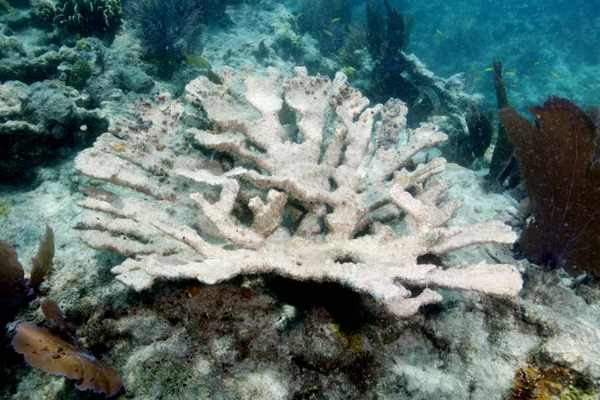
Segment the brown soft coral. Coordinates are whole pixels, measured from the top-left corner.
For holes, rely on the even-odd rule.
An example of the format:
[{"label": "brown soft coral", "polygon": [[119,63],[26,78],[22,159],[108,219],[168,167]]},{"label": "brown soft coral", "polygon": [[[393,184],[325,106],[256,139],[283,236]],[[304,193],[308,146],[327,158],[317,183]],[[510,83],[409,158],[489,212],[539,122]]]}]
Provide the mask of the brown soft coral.
[{"label": "brown soft coral", "polygon": [[19,307],[31,300],[34,296],[40,285],[50,271],[54,254],[54,235],[52,229],[46,225],[46,232],[44,237],[40,241],[38,253],[32,261],[31,275],[29,279],[25,279],[24,269],[19,261],[15,249],[6,241],[0,240],[0,308],[2,312],[0,315],[0,327],[13,318]]},{"label": "brown soft coral", "polygon": [[12,343],[15,350],[24,356],[27,363],[48,373],[79,380],[75,385],[80,390],[91,390],[98,393],[103,393],[110,397],[118,393],[122,386],[120,377],[116,371],[84,349],[61,338],[45,328],[27,324],[18,324],[17,331]]},{"label": "brown soft coral", "polygon": [[597,129],[589,116],[570,101],[552,96],[542,105],[529,109],[537,120],[535,124],[520,115],[512,108],[506,108],[500,111],[500,119],[514,147],[530,198],[534,218],[528,223],[521,236],[520,242],[523,252],[531,261],[552,266],[564,266],[574,272],[586,271],[600,277],[600,161],[592,162],[596,146]]},{"label": "brown soft coral", "polygon": [[12,346],[17,353],[22,354],[28,364],[51,374],[63,376],[77,380],[76,387],[80,390],[91,390],[97,393],[102,393],[109,397],[116,395],[123,386],[118,372],[84,349],[76,335],[74,327],[67,323],[60,307],[53,300],[45,299],[41,303],[41,309],[49,323],[55,325],[56,329],[50,330],[39,326],[22,323],[16,326],[17,332],[12,341]]}]

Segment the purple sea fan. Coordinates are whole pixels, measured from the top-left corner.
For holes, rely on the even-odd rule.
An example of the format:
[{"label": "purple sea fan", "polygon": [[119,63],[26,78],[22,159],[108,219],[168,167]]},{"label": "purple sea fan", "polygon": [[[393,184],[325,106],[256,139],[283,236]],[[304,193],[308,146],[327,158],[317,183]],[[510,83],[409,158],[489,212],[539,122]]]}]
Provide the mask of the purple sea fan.
[{"label": "purple sea fan", "polygon": [[536,123],[532,123],[512,108],[500,110],[500,119],[514,148],[525,182],[531,202],[533,218],[526,226],[519,240],[524,253],[531,261],[542,264],[567,268],[574,272],[588,272],[600,277],[600,161],[592,161],[596,148],[597,130],[589,116],[569,100],[551,96],[543,106],[531,107],[530,112],[536,117]]}]

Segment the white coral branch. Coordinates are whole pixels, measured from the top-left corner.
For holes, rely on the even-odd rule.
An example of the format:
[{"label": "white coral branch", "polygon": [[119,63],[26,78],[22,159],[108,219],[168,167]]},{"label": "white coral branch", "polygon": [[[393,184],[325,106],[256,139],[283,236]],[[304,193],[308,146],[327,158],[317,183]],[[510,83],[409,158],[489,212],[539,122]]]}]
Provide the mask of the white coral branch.
[{"label": "white coral branch", "polygon": [[[400,100],[370,107],[367,99],[347,84],[344,74],[338,74],[333,82],[322,76],[311,77],[300,67],[292,78],[270,68],[265,75],[250,75],[225,68],[219,71],[223,84],[216,84],[201,76],[186,87],[188,106],[205,112],[210,125],[188,129],[188,137],[176,131],[184,105],[164,97],[134,108],[138,122],[124,121],[98,139],[94,147],[79,154],[75,166],[99,186],[81,189],[89,196],[79,204],[90,210],[79,225],[82,239],[95,248],[109,249],[129,258],[112,270],[120,281],[138,290],[150,287],[156,278],[191,278],[210,284],[232,278],[239,274],[276,273],[293,279],[338,282],[370,295],[401,318],[415,314],[420,306],[442,301],[436,287],[472,290],[499,296],[515,296],[521,288],[521,277],[512,265],[489,265],[483,262],[462,268],[445,268],[420,262],[427,255],[442,255],[467,246],[484,243],[512,243],[516,236],[508,227],[494,220],[470,226],[447,227],[460,204],[445,198],[446,187],[437,175],[445,168],[446,160],[436,157],[414,167],[413,156],[447,138],[431,124],[412,130],[406,128],[406,107]],[[218,158],[208,158],[185,141],[191,137],[199,147],[230,155],[234,165],[219,165]],[[296,114],[287,121],[280,120],[283,108]],[[424,288],[416,296],[406,287]],[[405,224],[396,223],[403,216]]]}]

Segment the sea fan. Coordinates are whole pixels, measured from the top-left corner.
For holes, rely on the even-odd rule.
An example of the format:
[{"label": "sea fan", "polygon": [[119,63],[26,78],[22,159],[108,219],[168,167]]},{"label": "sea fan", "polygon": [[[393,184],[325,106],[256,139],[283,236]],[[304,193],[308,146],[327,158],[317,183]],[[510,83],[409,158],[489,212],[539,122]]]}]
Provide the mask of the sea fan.
[{"label": "sea fan", "polygon": [[537,120],[535,124],[520,115],[512,108],[506,108],[500,111],[500,119],[515,150],[531,202],[533,218],[524,230],[519,241],[524,253],[531,261],[551,266],[565,267],[576,272],[585,271],[600,276],[600,187],[600,161],[593,161],[596,144],[597,129],[588,115],[568,100],[552,97],[543,106],[533,107],[529,109]]},{"label": "sea fan", "polygon": [[55,331],[34,325],[21,323],[16,326],[16,334],[13,338],[12,345],[16,352],[23,355],[28,364],[50,374],[62,376],[77,380],[75,387],[81,391],[90,390],[97,393],[102,393],[109,397],[116,395],[122,389],[122,382],[118,372],[83,348],[75,333],[75,329],[66,322],[63,312],[54,301],[46,299],[41,302],[42,310],[47,320],[57,326]]}]

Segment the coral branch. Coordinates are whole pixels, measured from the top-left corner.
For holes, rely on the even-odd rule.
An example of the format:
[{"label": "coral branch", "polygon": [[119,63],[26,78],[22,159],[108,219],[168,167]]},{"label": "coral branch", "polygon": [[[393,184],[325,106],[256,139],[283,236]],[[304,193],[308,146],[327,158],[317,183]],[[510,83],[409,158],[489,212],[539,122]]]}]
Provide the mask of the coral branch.
[{"label": "coral branch", "polygon": [[[435,287],[446,287],[505,296],[516,295],[522,286],[520,276],[514,266],[479,264],[462,268],[446,268],[420,263],[420,257],[431,254],[442,255],[459,248],[482,243],[512,243],[516,235],[497,220],[461,228],[447,226],[460,204],[445,199],[446,187],[438,176],[447,162],[436,156],[417,166],[412,157],[447,138],[434,125],[424,125],[414,130],[406,128],[406,107],[400,100],[370,107],[367,99],[349,86],[341,73],[333,81],[321,76],[311,77],[301,68],[290,78],[271,68],[264,76],[255,76],[225,68],[219,71],[222,84],[216,84],[201,76],[186,87],[187,107],[205,111],[211,129],[190,128],[187,136],[149,128],[138,135],[123,129],[120,134],[127,150],[133,143],[162,141],[166,148],[136,145],[136,152],[118,152],[105,144],[109,133],[98,139],[96,146],[77,157],[76,168],[110,189],[86,190],[89,197],[80,204],[92,211],[92,217],[83,219],[81,236],[91,247],[110,249],[130,257],[112,270],[120,281],[139,290],[150,287],[156,278],[190,278],[211,284],[243,274],[274,273],[295,279],[339,282],[374,297],[400,318],[415,314],[420,306],[442,301]],[[167,98],[160,98],[156,105],[140,109],[139,119],[155,118],[158,109],[174,120],[178,120],[182,105]],[[231,156],[234,165],[226,167],[204,157],[198,146]],[[96,159],[112,159],[122,173],[107,166],[97,167]],[[404,285],[425,288],[415,296]],[[196,141],[196,147],[187,146],[185,140],[190,137]]]}]

